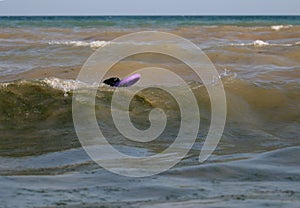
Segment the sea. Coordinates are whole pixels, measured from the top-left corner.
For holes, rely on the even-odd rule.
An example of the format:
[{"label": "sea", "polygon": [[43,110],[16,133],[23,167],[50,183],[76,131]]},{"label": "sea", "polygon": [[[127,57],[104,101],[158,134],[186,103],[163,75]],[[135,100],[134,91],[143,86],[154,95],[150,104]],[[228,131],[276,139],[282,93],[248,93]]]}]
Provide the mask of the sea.
[{"label": "sea", "polygon": [[[223,207],[300,207],[300,16],[36,16],[12,17],[1,16],[0,21],[0,207],[143,207]],[[73,92],[78,86],[76,79],[78,74],[91,55],[105,47],[116,38],[140,31],[154,31],[171,33],[190,41],[203,51],[217,70],[225,90],[227,107],[226,122],[221,139],[212,155],[201,164],[198,159],[199,154],[211,122],[211,102],[205,84],[194,80],[195,74],[180,62],[158,54],[148,54],[131,56],[124,59],[114,68],[112,75],[122,77],[133,69],[150,66],[157,66],[172,69],[184,79],[196,97],[200,113],[200,124],[195,143],[184,158],[174,166],[164,172],[146,177],[129,177],[110,172],[92,160],[82,147],[75,130],[72,114],[72,100]],[[130,104],[130,118],[135,127],[142,130],[149,128],[149,114],[152,108],[161,108],[169,119],[165,130],[158,139],[144,143],[134,142],[123,136],[116,128],[111,116],[111,101],[116,88],[99,84],[95,101],[96,121],[111,146],[126,154],[143,157],[156,154],[166,149],[173,143],[181,124],[180,110],[171,95],[156,88],[139,91]],[[126,93],[131,88],[123,88]]]}]

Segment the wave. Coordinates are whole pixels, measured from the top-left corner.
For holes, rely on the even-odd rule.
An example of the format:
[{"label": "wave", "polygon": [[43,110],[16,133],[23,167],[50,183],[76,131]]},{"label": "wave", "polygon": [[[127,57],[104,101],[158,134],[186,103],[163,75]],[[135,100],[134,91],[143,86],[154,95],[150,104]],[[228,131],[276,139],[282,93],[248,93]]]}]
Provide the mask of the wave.
[{"label": "wave", "polygon": [[46,78],[41,81],[43,83],[44,83],[54,89],[60,90],[63,91],[65,97],[67,97],[70,92],[74,90],[78,89],[78,87],[84,88],[82,87],[88,87],[86,84],[77,82],[75,80],[67,79],[61,79],[53,77],[51,78]]},{"label": "wave", "polygon": [[106,41],[89,41],[91,42],[87,41],[49,41],[48,44],[51,45],[62,45],[71,46],[82,47],[86,47],[88,46],[92,48],[99,48],[104,46],[108,44],[110,42]]},{"label": "wave", "polygon": [[233,43],[229,45],[233,46],[269,46],[270,44],[268,42],[260,40],[256,40],[248,43]]},{"label": "wave", "polygon": [[293,25],[274,25],[270,27],[272,28],[270,29],[277,31],[279,31],[283,29],[288,29],[293,27]]},{"label": "wave", "polygon": [[[100,104],[106,106],[100,110],[107,111],[105,108],[110,105],[110,100],[115,89],[102,84],[99,86],[90,86],[84,83],[80,83],[71,79],[62,79],[53,77],[51,78],[45,78],[41,80],[35,80],[31,81],[25,80],[16,81],[0,84],[0,97],[6,99],[0,99],[0,105],[2,112],[0,116],[3,119],[13,119],[8,115],[18,114],[18,107],[20,115],[24,116],[27,112],[31,112],[35,107],[41,105],[43,109],[49,113],[57,110],[56,102],[59,103],[64,100],[71,104],[72,95],[74,89],[82,90],[83,94],[88,92],[84,89],[97,87],[97,98]],[[277,109],[281,108],[286,113],[290,110],[293,118],[298,115],[293,111],[298,109],[296,103],[300,101],[300,94],[297,92],[300,87],[299,83],[272,83],[253,83],[239,78],[236,73],[225,69],[223,73],[220,73],[220,78],[222,79],[227,95],[233,98],[228,100],[228,104],[232,106],[242,106],[246,103],[253,110],[257,109],[261,110],[265,109],[266,112],[276,107]],[[174,105],[169,102],[170,97],[158,89],[150,89],[141,91],[133,98],[137,99],[135,108],[142,108],[146,104],[149,106],[166,105],[170,104],[170,106],[164,106],[172,110],[177,111],[177,107],[173,109]],[[194,92],[196,97],[204,108],[208,112],[210,107],[208,94],[204,85],[195,81],[192,81],[187,83]],[[241,111],[238,116],[248,115],[248,112]],[[125,95],[130,95],[130,90],[124,88]],[[44,106],[45,102],[49,102],[53,105]],[[295,106],[291,108],[284,109],[288,106]],[[8,109],[13,111],[7,114]],[[179,86],[177,90],[182,90]],[[54,105],[56,108],[51,109]],[[213,79],[211,84],[214,84]],[[283,116],[288,115],[283,113]],[[72,106],[67,107],[71,109]],[[235,111],[234,107],[232,110]]]},{"label": "wave", "polygon": [[[295,44],[286,43],[270,43],[266,41],[260,40],[256,40],[251,42],[245,43],[232,43],[229,45],[234,46],[253,46],[258,47],[275,46],[279,46],[286,47],[293,46]],[[298,44],[296,43],[295,43],[296,46]]]},{"label": "wave", "polygon": [[[86,89],[86,84],[67,79],[61,79],[53,77],[39,80],[23,80],[4,83],[0,83],[0,129],[5,140],[1,148],[2,156],[13,156],[36,155],[80,147],[74,130],[72,115],[72,95],[74,89],[79,89],[81,93],[90,93]],[[240,79],[236,73],[226,70],[220,75],[225,88],[227,100],[227,123],[231,130],[227,133],[229,138],[231,133],[245,135],[243,125],[251,135],[258,134],[257,138],[265,137],[272,138],[272,134],[283,135],[280,140],[283,142],[282,138],[292,139],[298,134],[300,114],[299,104],[300,100],[300,85],[296,83],[277,84],[253,83]],[[168,94],[156,88],[151,88],[139,92],[132,98],[129,111],[132,121],[138,128],[145,129],[149,127],[149,112],[155,108],[161,108],[165,113],[168,119],[166,134],[173,134],[180,124],[180,110],[174,99]],[[115,89],[101,84],[97,89],[95,112],[100,128],[111,138],[111,142],[118,144],[124,143],[125,147],[127,143],[119,138],[111,117],[111,100]],[[200,83],[190,82],[189,85],[194,93],[199,105],[202,128],[207,129],[210,121],[211,106],[209,96],[204,85]],[[123,96],[131,96],[130,89],[124,88]],[[89,104],[82,100],[77,100],[84,105]],[[123,110],[122,104],[119,110]],[[43,140],[40,139],[42,134]]]}]

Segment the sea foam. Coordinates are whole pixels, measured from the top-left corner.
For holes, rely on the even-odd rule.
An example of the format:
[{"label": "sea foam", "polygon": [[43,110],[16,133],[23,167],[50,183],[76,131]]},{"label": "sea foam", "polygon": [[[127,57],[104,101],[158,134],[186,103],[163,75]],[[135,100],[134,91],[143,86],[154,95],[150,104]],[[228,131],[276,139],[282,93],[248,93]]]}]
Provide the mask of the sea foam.
[{"label": "sea foam", "polygon": [[89,84],[91,83],[85,83],[77,80],[67,79],[62,79],[54,77],[50,77],[42,80],[42,83],[54,89],[56,89],[60,90],[64,92],[64,96],[68,96],[69,93],[74,90],[83,89],[89,89],[108,86],[104,84],[95,82],[96,83]]},{"label": "sea foam", "polygon": [[[259,47],[274,46],[289,47],[294,45],[290,43],[270,43],[266,41],[260,40],[256,40],[251,42],[245,43],[233,43],[229,45],[234,46],[252,46]],[[298,44],[296,43],[295,43],[296,45]]]},{"label": "sea foam", "polygon": [[252,42],[252,45],[257,46],[266,46],[271,45],[269,43],[261,40],[254,40],[256,41]]},{"label": "sea foam", "polygon": [[71,91],[76,89],[77,88],[77,84],[75,80],[64,80],[57,78],[47,78],[43,80],[44,83],[49,86],[55,89],[58,89],[63,91],[64,92],[64,96],[68,96],[68,93]]},{"label": "sea foam", "polygon": [[88,47],[95,48],[99,48],[104,46],[108,44],[110,42],[106,41],[89,41],[91,42],[85,41],[49,41],[48,44],[51,45],[65,45],[70,46],[85,47],[90,46]]},{"label": "sea foam", "polygon": [[290,25],[274,25],[270,27],[272,28],[271,29],[276,31],[280,31],[282,29],[288,29],[294,26]]},{"label": "sea foam", "polygon": [[230,45],[235,46],[266,46],[271,45],[267,42],[262,40],[255,40],[255,41],[247,43],[233,43]]}]

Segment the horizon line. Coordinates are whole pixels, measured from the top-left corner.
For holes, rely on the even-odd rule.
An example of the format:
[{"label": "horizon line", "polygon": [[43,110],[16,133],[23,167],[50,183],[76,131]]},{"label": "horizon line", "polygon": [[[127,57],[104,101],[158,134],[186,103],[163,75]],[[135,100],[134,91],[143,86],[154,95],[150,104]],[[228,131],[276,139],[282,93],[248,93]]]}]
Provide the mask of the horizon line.
[{"label": "horizon line", "polygon": [[230,17],[240,16],[247,17],[266,17],[270,16],[279,17],[289,16],[300,17],[300,14],[4,14],[0,14],[0,17],[25,17],[27,16],[32,17],[37,16],[52,17],[77,16],[84,16],[89,17],[87,16],[104,17],[111,17],[109,16],[116,17],[145,17],[149,16],[158,17],[162,17],[167,16],[172,17],[178,17],[182,16],[182,17],[186,16],[197,17],[207,17],[211,16]]}]

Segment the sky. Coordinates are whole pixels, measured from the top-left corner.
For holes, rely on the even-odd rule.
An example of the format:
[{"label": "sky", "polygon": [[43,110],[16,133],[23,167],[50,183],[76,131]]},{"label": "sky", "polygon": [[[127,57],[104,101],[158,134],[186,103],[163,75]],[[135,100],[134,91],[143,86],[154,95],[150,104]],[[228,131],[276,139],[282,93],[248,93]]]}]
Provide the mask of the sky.
[{"label": "sky", "polygon": [[0,0],[0,16],[29,15],[300,15],[300,0],[204,0],[206,1],[200,0]]}]

